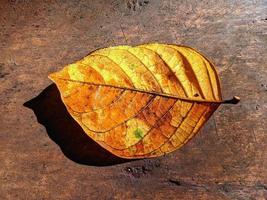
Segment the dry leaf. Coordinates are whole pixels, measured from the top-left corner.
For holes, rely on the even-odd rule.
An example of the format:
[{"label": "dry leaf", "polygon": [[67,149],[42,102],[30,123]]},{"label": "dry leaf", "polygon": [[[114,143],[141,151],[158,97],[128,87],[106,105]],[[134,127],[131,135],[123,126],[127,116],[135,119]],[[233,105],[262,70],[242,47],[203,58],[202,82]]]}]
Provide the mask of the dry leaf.
[{"label": "dry leaf", "polygon": [[76,63],[68,65],[62,70],[49,76],[56,84],[59,89],[63,101],[72,117],[78,122],[85,132],[89,136],[103,147],[119,157],[128,158],[138,158],[159,156],[170,152],[181,147],[193,137],[221,103],[237,103],[239,99],[235,96],[232,100],[222,101],[219,79],[213,64],[202,55],[192,48],[174,45],[156,44],[146,44],[134,47],[126,46],[118,46],[97,50]]}]

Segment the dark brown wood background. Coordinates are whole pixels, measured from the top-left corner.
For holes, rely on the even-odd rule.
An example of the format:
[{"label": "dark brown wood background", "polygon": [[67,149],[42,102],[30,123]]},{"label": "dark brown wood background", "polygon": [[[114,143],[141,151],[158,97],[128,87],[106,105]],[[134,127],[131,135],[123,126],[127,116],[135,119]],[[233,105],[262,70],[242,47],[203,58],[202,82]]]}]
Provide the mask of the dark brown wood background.
[{"label": "dark brown wood background", "polygon": [[[217,199],[267,199],[267,33],[267,2],[255,0],[232,1],[224,0],[213,1],[185,0],[126,0],[64,0],[59,1],[45,0],[12,0],[8,1],[0,0],[0,167],[0,199]],[[121,44],[133,45],[155,41],[188,45],[198,49],[212,60],[218,67],[224,99],[237,95],[241,97],[241,101],[237,106],[229,105],[221,106],[196,137],[181,149],[164,157],[153,159],[129,161],[117,158],[102,149],[87,137],[67,113],[59,98],[58,91],[47,77],[49,73],[60,69],[65,65],[82,58],[94,49]]]}]

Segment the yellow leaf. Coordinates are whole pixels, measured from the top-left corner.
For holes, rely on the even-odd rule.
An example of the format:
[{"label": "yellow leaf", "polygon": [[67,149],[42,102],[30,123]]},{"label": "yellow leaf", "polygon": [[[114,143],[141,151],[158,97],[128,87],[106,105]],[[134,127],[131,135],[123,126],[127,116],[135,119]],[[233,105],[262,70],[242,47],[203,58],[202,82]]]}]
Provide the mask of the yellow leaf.
[{"label": "yellow leaf", "polygon": [[235,96],[232,100],[222,101],[219,79],[213,64],[197,51],[189,47],[173,45],[159,44],[155,43],[142,45],[133,47],[129,46],[116,46],[95,51],[78,62],[68,65],[60,71],[49,75],[50,79],[54,81],[59,89],[63,101],[72,117],[78,122],[85,132],[89,136],[103,147],[119,157],[128,158],[139,158],[160,156],[179,148],[189,141],[199,130],[221,103],[237,103],[240,99]]}]

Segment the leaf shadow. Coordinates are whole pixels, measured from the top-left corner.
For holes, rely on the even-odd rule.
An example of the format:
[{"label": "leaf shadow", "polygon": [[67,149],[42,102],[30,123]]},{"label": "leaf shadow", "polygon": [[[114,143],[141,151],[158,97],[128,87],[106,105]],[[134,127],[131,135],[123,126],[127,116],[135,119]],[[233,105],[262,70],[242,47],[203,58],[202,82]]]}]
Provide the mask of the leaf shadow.
[{"label": "leaf shadow", "polygon": [[83,129],[79,126],[77,122],[71,117],[62,101],[58,90],[55,84],[52,84],[46,88],[36,97],[24,103],[23,105],[28,108],[32,109],[36,116],[39,123],[45,126],[48,135],[55,143],[59,145],[62,151],[66,157],[73,161],[77,163],[82,164],[93,166],[109,166],[122,163],[128,162],[134,160],[128,159],[124,159],[116,156],[112,154],[103,148],[92,139],[84,133]]}]

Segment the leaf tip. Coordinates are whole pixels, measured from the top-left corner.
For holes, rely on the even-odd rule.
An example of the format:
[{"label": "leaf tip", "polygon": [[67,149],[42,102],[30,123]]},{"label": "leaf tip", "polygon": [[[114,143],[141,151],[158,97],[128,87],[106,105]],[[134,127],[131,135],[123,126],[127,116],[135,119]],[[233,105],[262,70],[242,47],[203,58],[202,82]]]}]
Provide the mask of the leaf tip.
[{"label": "leaf tip", "polygon": [[48,78],[54,82],[56,77],[56,73],[50,73],[48,76]]}]

